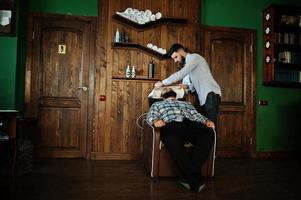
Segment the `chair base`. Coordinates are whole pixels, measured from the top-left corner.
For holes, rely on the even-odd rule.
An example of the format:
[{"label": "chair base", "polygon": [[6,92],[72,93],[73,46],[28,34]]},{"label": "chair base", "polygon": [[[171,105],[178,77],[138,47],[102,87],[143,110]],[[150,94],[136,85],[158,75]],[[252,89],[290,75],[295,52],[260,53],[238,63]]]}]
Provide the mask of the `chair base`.
[{"label": "chair base", "polygon": [[[159,177],[175,177],[180,175],[177,165],[170,155],[166,148],[162,145],[160,137],[160,128],[156,128],[151,126],[145,122],[143,125],[144,130],[143,139],[144,137],[143,144],[143,150],[144,164],[147,171],[152,178]],[[213,177],[214,173],[214,151],[215,145],[214,145],[210,152],[209,157],[205,164],[203,166],[201,170],[203,175],[207,177]]]}]

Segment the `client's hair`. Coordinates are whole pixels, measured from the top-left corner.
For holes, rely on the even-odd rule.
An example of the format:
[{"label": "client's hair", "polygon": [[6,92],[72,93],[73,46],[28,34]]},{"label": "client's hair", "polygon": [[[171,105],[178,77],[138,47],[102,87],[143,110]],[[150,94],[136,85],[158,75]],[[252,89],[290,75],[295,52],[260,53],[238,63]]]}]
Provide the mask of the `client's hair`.
[{"label": "client's hair", "polygon": [[176,97],[177,96],[176,92],[175,92],[170,88],[167,89],[162,91],[162,95],[161,96],[165,99],[169,98],[170,97]]}]

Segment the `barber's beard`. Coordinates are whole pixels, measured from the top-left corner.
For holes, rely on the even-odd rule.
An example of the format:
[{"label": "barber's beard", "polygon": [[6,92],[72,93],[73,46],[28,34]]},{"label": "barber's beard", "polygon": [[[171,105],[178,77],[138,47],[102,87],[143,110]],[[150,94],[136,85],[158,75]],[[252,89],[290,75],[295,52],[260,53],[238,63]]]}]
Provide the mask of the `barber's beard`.
[{"label": "barber's beard", "polygon": [[183,56],[181,56],[182,60],[181,58],[181,62],[179,62],[179,69],[182,69],[184,67],[185,63],[185,57]]}]

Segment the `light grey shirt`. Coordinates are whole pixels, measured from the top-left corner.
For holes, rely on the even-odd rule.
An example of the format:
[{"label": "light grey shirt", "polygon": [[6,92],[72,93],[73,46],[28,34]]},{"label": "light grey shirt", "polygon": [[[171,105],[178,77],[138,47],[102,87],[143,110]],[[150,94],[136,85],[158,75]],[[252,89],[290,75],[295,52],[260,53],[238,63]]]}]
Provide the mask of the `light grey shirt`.
[{"label": "light grey shirt", "polygon": [[180,70],[174,73],[167,78],[161,82],[165,85],[169,85],[173,83],[183,79],[186,75],[189,75],[191,82],[197,93],[199,101],[201,106],[205,104],[206,98],[208,93],[213,92],[221,96],[221,90],[219,86],[215,80],[214,79],[212,75],[209,67],[208,64],[204,58],[198,54],[191,54],[187,53],[185,60],[185,64],[184,67]]},{"label": "light grey shirt", "polygon": [[183,78],[182,83],[183,84],[187,86],[188,86],[188,91],[194,92],[195,90],[194,86],[193,86],[190,78],[189,75],[187,75]]}]

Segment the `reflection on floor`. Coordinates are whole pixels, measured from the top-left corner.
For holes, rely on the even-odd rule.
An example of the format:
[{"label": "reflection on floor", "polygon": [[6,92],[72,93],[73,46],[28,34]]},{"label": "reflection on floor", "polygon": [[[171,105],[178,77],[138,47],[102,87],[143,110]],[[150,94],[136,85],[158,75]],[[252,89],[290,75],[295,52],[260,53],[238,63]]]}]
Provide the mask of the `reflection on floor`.
[{"label": "reflection on floor", "polygon": [[233,200],[250,199],[290,200],[301,199],[301,179],[300,164],[295,160],[275,159],[259,160],[245,159],[217,159],[216,166],[216,177],[208,182],[206,188],[200,193],[195,193],[188,191],[177,183],[177,179],[171,178],[151,179],[146,173],[141,162],[137,161],[93,161],[78,159],[43,159],[35,161],[35,168],[33,173],[22,176],[18,176],[14,180],[10,177],[0,177],[0,199],[21,200],[58,200],[62,199],[67,200],[93,200],[126,199],[131,200],[140,199],[144,200],[181,199],[229,199]]}]

